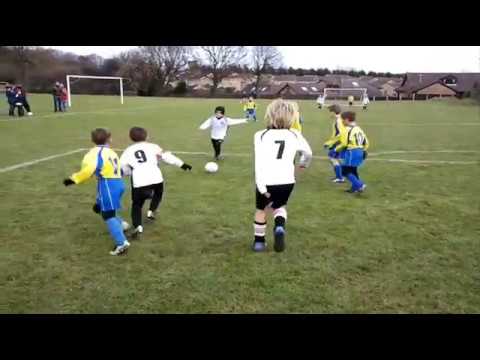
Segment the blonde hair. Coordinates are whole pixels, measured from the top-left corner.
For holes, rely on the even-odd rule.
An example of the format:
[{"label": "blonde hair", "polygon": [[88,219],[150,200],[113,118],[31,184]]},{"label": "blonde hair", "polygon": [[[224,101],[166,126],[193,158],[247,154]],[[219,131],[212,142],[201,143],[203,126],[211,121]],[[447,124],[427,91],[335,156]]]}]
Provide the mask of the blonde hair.
[{"label": "blonde hair", "polygon": [[267,128],[284,129],[290,129],[298,113],[298,104],[294,102],[288,101],[281,99],[276,99],[269,104],[266,110],[265,117]]}]

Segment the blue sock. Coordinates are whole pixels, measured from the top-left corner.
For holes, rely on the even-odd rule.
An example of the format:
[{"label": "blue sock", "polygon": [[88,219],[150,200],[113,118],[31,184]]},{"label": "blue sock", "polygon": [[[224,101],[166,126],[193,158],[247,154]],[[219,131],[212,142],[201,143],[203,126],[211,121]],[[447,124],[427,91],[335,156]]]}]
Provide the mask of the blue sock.
[{"label": "blue sock", "polygon": [[122,227],[121,222],[118,217],[114,217],[107,220],[106,219],[106,223],[110,233],[114,240],[116,246],[121,246],[126,240]]},{"label": "blue sock", "polygon": [[335,165],[334,167],[335,175],[337,179],[343,179],[341,165]]},{"label": "blue sock", "polygon": [[352,183],[352,190],[354,190],[355,191],[360,189],[363,185],[363,184],[356,176],[352,174],[348,174],[347,176],[348,180]]}]

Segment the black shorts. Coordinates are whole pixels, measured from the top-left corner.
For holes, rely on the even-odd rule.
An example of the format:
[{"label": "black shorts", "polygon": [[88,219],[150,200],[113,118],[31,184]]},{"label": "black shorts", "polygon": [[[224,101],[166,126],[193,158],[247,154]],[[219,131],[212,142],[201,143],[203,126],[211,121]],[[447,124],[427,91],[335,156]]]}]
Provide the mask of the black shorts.
[{"label": "black shorts", "polygon": [[267,198],[259,192],[258,187],[256,190],[256,208],[259,210],[265,210],[266,207],[271,204],[272,209],[277,209],[283,206],[287,205],[288,200],[293,189],[295,184],[291,183],[293,184],[273,185],[267,186],[267,192],[271,194],[270,198]]}]

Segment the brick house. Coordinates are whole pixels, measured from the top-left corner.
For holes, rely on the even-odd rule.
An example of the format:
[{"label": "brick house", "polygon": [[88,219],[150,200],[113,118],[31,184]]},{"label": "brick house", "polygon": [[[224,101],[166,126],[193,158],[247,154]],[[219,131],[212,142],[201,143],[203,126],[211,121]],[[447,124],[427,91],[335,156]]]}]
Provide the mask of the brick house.
[{"label": "brick house", "polygon": [[476,84],[480,83],[480,73],[406,73],[401,84],[396,90],[398,92],[400,99],[404,98],[421,99],[427,99],[435,97],[457,97],[462,98],[470,95]]}]

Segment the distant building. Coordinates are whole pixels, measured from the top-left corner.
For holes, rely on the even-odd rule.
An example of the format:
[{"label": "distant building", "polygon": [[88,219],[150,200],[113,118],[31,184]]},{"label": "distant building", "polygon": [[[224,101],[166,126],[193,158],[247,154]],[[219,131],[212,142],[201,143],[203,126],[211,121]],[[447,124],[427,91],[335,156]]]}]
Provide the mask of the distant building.
[{"label": "distant building", "polygon": [[396,89],[400,98],[427,99],[434,97],[451,97],[455,96],[461,98],[470,95],[476,84],[480,83],[480,73],[406,73],[400,86]]}]

